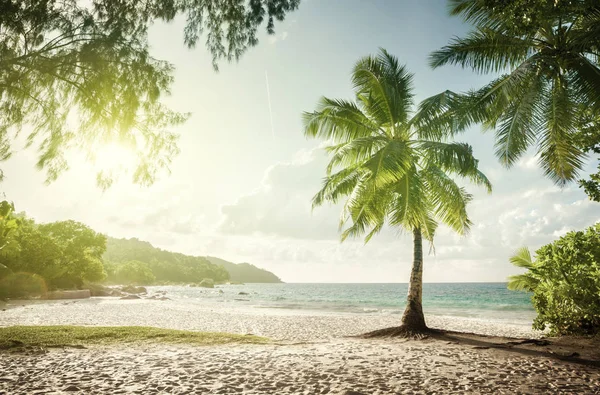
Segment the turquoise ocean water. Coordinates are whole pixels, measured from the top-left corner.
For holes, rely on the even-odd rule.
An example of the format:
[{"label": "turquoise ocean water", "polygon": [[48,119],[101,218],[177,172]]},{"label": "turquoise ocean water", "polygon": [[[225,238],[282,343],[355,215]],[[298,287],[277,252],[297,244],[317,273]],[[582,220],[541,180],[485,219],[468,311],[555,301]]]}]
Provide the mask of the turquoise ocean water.
[{"label": "turquoise ocean water", "polygon": [[[358,314],[402,314],[404,308],[407,291],[407,284],[318,284],[283,283],[285,284],[262,284],[224,285],[214,289],[209,289],[173,286],[156,287],[167,291],[170,297],[193,303],[208,299],[233,305],[255,308],[274,308],[278,309]],[[530,294],[508,290],[505,283],[425,283],[424,288],[424,309],[426,314],[442,316],[453,316],[525,324],[530,324],[535,316],[535,312],[531,304]]]}]

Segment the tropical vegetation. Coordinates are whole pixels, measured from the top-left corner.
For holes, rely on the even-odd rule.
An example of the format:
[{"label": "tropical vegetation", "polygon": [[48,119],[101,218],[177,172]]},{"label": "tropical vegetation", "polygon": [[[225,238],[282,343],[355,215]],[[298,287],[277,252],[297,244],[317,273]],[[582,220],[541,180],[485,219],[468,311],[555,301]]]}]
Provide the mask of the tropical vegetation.
[{"label": "tropical vegetation", "polygon": [[[161,101],[169,92],[173,82],[173,64],[152,57],[148,43],[148,28],[155,21],[172,21],[177,15],[185,17],[184,42],[190,48],[195,46],[203,34],[206,38],[206,47],[212,55],[215,70],[220,60],[236,61],[251,47],[258,44],[258,28],[266,22],[266,32],[273,34],[275,21],[282,21],[288,12],[298,9],[300,0],[204,1],[178,0],[119,1],[97,0],[84,2],[75,0],[9,0],[2,1],[0,18],[0,161],[10,158],[17,137],[25,124],[29,127],[26,138],[27,146],[36,146],[39,153],[37,167],[46,170],[48,181],[54,181],[68,166],[66,152],[74,148],[82,150],[93,160],[98,147],[109,142],[119,142],[137,153],[137,164],[132,171],[133,182],[151,184],[161,169],[168,169],[172,159],[178,153],[177,136],[172,129],[186,120],[187,114],[173,112]],[[106,171],[97,173],[98,185],[108,188],[115,175]]]},{"label": "tropical vegetation", "polygon": [[527,248],[522,248],[509,260],[516,266],[526,269],[525,273],[509,277],[509,289],[533,292],[532,300],[537,313],[533,326],[540,330],[548,329],[552,335],[583,334],[594,334],[600,332],[600,223],[582,231],[573,231],[536,251],[534,260]]},{"label": "tropical vegetation", "polygon": [[436,230],[440,221],[459,234],[467,233],[471,224],[467,212],[467,205],[473,196],[456,182],[455,178],[466,179],[491,191],[491,183],[480,170],[469,144],[450,141],[451,136],[446,129],[429,127],[430,104],[414,109],[412,75],[399,63],[398,59],[382,49],[377,56],[367,56],[357,61],[352,73],[352,81],[355,93],[355,101],[322,97],[315,112],[305,112],[303,117],[306,136],[326,141],[330,159],[322,189],[314,196],[313,205],[318,206],[328,202],[337,203],[345,199],[340,227],[343,241],[348,237],[365,235],[366,243],[387,224],[412,233],[414,242],[413,261],[407,303],[399,333],[417,333],[427,330],[422,308],[423,239],[433,243]]},{"label": "tropical vegetation", "polygon": [[75,221],[61,221],[48,224],[37,224],[31,219],[22,214],[2,218],[0,222],[0,228],[6,223],[18,219],[17,226],[7,235],[0,242],[5,247],[0,250],[0,259],[4,268],[0,272],[0,297],[13,296],[25,296],[31,294],[44,294],[48,289],[81,287],[86,281],[102,281],[105,277],[102,261],[102,255],[105,250],[106,238],[83,224]]},{"label": "tropical vegetation", "polygon": [[197,284],[212,288],[215,283],[234,282],[282,282],[272,273],[247,263],[235,264],[219,258],[192,256],[159,249],[146,242],[135,239],[115,239],[99,233],[82,223],[70,220],[43,224],[37,223],[23,213],[15,213],[13,204],[7,201],[1,201],[0,209],[0,298],[40,296],[50,290],[95,288],[94,283],[149,285],[154,284]]},{"label": "tropical vegetation", "polygon": [[230,279],[229,273],[223,266],[211,263],[207,258],[182,254],[164,250],[154,247],[150,243],[136,239],[122,239],[108,238],[106,251],[103,256],[109,282],[121,284],[126,283],[135,283],[145,285],[155,283],[199,283],[206,279],[210,279],[219,284]]},{"label": "tropical vegetation", "polygon": [[262,269],[252,264],[244,262],[242,263],[234,263],[218,258],[210,256],[205,257],[212,263],[223,267],[229,272],[229,281],[232,283],[282,283],[281,279],[273,273],[264,269]]},{"label": "tropical vegetation", "polygon": [[441,119],[458,131],[474,123],[481,123],[486,129],[495,130],[496,154],[502,164],[510,168],[531,147],[535,145],[540,164],[549,178],[561,185],[576,179],[584,163],[586,149],[579,144],[581,134],[594,133],[596,142],[600,141],[597,122],[600,106],[600,2],[584,0],[526,0],[508,1],[486,0],[450,0],[451,14],[462,16],[465,21],[473,25],[474,29],[465,37],[453,39],[448,45],[432,53],[430,59],[432,67],[437,68],[446,65],[457,65],[470,68],[479,73],[503,73],[484,87],[462,95],[446,92],[444,105],[447,112]]}]

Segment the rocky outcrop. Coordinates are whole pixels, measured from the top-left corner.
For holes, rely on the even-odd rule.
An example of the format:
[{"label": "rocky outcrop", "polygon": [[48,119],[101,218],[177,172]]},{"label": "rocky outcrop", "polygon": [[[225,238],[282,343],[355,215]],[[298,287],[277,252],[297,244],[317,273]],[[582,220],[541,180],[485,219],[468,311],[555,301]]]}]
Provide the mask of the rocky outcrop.
[{"label": "rocky outcrop", "polygon": [[142,286],[138,286],[138,287],[132,285],[128,285],[128,286],[121,287],[121,291],[124,292],[131,294],[143,294],[147,293],[147,289],[146,288]]}]

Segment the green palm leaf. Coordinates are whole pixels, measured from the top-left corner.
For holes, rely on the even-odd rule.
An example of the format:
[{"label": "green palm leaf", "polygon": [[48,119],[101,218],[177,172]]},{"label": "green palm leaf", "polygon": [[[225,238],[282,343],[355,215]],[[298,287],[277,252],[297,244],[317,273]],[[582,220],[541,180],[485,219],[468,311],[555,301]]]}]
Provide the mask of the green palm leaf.
[{"label": "green palm leaf", "polygon": [[409,230],[419,228],[426,239],[433,241],[438,220],[462,234],[467,232],[470,222],[465,209],[472,196],[457,185],[453,177],[470,180],[491,190],[491,184],[479,169],[470,144],[445,141],[453,135],[453,129],[461,128],[473,121],[465,112],[465,120],[451,121],[447,115],[450,108],[460,112],[462,106],[458,105],[474,98],[446,92],[428,99],[421,104],[418,111],[411,117],[413,102],[412,75],[390,54],[383,50],[376,56],[370,56],[359,60],[353,70],[352,80],[356,94],[356,103],[344,100],[322,98],[315,111],[304,113],[305,134],[309,137],[318,138],[333,143],[326,148],[330,158],[322,188],[313,198],[313,208],[328,202],[337,203],[345,199],[340,222],[343,239],[364,235],[367,242],[386,225]]},{"label": "green palm leaf", "polygon": [[528,58],[530,54],[533,43],[532,39],[511,36],[488,28],[480,28],[468,34],[466,38],[456,38],[448,45],[430,55],[430,67],[435,68],[450,64],[471,68],[480,73],[497,72],[516,67]]},{"label": "green palm leaf", "polygon": [[[495,130],[495,153],[503,165],[510,167],[532,146],[537,146],[541,166],[549,178],[561,186],[574,180],[583,165],[584,156],[573,137],[584,122],[582,112],[576,108],[584,107],[600,113],[600,3],[587,1],[534,1],[500,2],[485,0],[449,0],[451,14],[462,16],[464,20],[474,25],[474,30],[462,38],[455,38],[446,46],[430,55],[430,63],[434,68],[449,64],[470,68],[479,73],[508,72],[482,88],[465,94],[450,94],[428,100],[421,110],[428,121],[433,136],[444,135],[439,131],[448,130],[456,133],[475,123],[481,123],[487,129]],[[417,125],[425,125],[420,119]]]}]

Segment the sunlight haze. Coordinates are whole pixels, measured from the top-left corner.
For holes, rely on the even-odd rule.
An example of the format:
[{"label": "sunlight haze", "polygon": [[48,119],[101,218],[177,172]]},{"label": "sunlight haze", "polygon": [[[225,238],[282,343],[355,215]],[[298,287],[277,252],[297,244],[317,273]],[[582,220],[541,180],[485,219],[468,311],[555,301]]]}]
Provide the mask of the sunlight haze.
[{"label": "sunlight haze", "polygon": [[[414,74],[416,102],[446,89],[462,91],[483,85],[493,77],[450,66],[432,70],[426,62],[430,53],[446,44],[449,37],[464,35],[470,28],[458,18],[449,17],[445,1],[412,1],[304,0],[300,8],[276,26],[276,35],[260,34],[261,44],[245,54],[238,63],[222,64],[218,73],[213,70],[210,54],[201,45],[189,50],[181,43],[184,21],[180,18],[169,24],[157,23],[150,30],[151,54],[176,66],[175,82],[166,103],[175,110],[192,113],[190,119],[178,128],[180,153],[173,161],[170,174],[163,172],[153,186],[143,187],[132,184],[130,175],[123,175],[105,192],[96,186],[96,166],[109,168],[130,163],[128,149],[112,143],[98,150],[95,166],[75,155],[69,170],[48,186],[44,182],[46,174],[36,169],[37,151],[21,149],[2,166],[5,176],[2,187],[7,199],[15,202],[16,208],[41,222],[73,219],[109,236],[145,240],[160,248],[192,255],[219,257],[234,262],[248,262],[273,272],[285,282],[407,282],[412,260],[412,236],[388,229],[365,245],[361,238],[340,243],[338,228],[340,208],[334,205],[311,209],[311,198],[320,188],[327,160],[317,141],[305,139],[301,121],[302,111],[313,111],[320,96],[352,99],[351,67],[358,58],[385,48]],[[432,247],[425,244],[424,281],[429,282],[503,282],[518,271],[507,259],[521,245],[535,249],[572,230],[585,228],[600,220],[600,210],[575,183],[561,189],[545,177],[531,151],[511,169],[503,168],[493,154],[493,134],[482,134],[479,125],[455,139],[471,143],[482,169],[495,187],[490,196],[481,188],[465,185],[476,197],[468,207],[473,225],[470,234],[461,238],[442,226]],[[586,175],[598,166],[594,160],[586,166]]]}]

